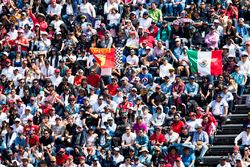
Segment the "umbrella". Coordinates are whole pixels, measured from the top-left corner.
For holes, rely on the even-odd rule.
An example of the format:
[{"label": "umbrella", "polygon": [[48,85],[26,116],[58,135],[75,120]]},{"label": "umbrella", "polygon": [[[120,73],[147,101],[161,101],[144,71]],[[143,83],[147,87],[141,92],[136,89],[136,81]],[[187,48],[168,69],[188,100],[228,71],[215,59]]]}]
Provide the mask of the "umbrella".
[{"label": "umbrella", "polygon": [[194,21],[192,19],[188,18],[181,18],[174,20],[172,24],[175,25],[179,25],[185,23],[193,23]]},{"label": "umbrella", "polygon": [[195,146],[190,143],[184,143],[182,144],[181,144],[179,148],[181,150],[179,150],[181,153],[182,154],[185,147],[189,148],[190,149],[190,153],[193,153],[195,149]]}]

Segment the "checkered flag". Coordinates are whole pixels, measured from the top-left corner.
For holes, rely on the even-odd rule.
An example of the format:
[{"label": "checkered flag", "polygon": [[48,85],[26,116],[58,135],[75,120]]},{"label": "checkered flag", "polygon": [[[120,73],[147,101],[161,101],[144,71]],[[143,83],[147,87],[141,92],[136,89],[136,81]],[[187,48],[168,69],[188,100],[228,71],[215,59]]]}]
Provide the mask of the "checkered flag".
[{"label": "checkered flag", "polygon": [[123,48],[119,47],[117,49],[116,47],[115,58],[115,68],[118,69],[122,69],[122,60]]}]

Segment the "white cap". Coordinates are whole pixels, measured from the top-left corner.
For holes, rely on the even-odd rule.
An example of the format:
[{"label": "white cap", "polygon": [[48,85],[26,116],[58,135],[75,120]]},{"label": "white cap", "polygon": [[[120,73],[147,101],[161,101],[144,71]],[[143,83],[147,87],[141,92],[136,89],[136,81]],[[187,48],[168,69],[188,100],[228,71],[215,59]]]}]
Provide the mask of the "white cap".
[{"label": "white cap", "polygon": [[5,51],[6,52],[2,52],[2,54],[8,56],[9,54]]},{"label": "white cap", "polygon": [[29,106],[28,106],[24,109],[26,110],[30,110],[31,112],[32,108]]},{"label": "white cap", "polygon": [[47,35],[49,34],[45,31],[41,31],[41,35]]}]

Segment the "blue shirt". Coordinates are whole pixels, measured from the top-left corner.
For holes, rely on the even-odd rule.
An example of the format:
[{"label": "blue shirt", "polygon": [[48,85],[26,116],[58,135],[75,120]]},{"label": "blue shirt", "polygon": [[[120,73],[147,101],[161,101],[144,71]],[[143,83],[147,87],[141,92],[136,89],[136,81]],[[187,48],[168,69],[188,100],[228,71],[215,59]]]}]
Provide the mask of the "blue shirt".
[{"label": "blue shirt", "polygon": [[168,84],[165,82],[161,84],[161,88],[163,93],[166,94],[171,94],[172,90],[172,84],[168,83],[170,84]]},{"label": "blue shirt", "polygon": [[202,141],[203,143],[208,144],[209,142],[208,134],[204,131],[203,130],[200,134],[198,131],[194,132],[192,142],[195,146],[198,141]]},{"label": "blue shirt", "polygon": [[185,85],[185,93],[187,94],[191,94],[192,96],[197,95],[199,90],[199,86],[198,83],[192,83],[194,84],[188,83]]},{"label": "blue shirt", "polygon": [[231,76],[232,76],[236,83],[240,85],[246,85],[244,84],[245,76],[243,74],[239,73],[233,72]]},{"label": "blue shirt", "polygon": [[147,85],[148,84],[151,79],[152,81],[153,76],[152,78],[152,74],[148,73],[146,74],[140,74],[140,78],[142,83],[145,85]]},{"label": "blue shirt", "polygon": [[135,143],[138,144],[139,144],[144,147],[147,147],[148,145],[149,140],[147,136],[146,135],[142,135],[142,136],[137,135],[136,140],[135,138]]},{"label": "blue shirt", "polygon": [[248,35],[248,30],[249,26],[246,24],[245,24],[241,27],[238,25],[236,29],[238,34],[242,37],[245,37],[243,36]]},{"label": "blue shirt", "polygon": [[[181,158],[182,158],[182,162],[184,163],[185,167],[189,167],[189,165],[193,162],[191,161],[195,160],[195,155],[193,154],[189,155],[191,154],[187,155],[183,154]],[[191,166],[194,167],[194,165]]]},{"label": "blue shirt", "polygon": [[21,146],[25,147],[26,145],[26,138],[24,137],[22,137],[22,139],[18,136],[17,138],[16,136],[15,142],[14,140],[15,146]]}]

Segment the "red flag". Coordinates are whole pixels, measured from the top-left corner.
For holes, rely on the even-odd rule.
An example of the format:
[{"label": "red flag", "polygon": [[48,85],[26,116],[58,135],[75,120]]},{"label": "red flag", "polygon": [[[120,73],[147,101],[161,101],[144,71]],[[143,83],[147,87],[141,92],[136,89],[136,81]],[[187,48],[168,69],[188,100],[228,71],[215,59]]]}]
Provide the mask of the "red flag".
[{"label": "red flag", "polygon": [[93,55],[100,66],[102,68],[114,68],[115,66],[115,49],[113,48],[90,48],[90,50]]}]

